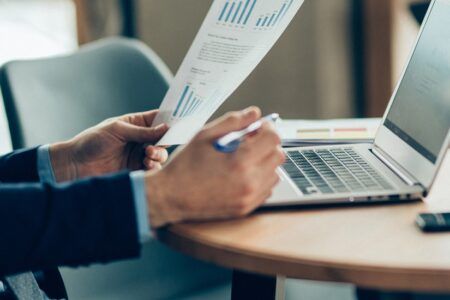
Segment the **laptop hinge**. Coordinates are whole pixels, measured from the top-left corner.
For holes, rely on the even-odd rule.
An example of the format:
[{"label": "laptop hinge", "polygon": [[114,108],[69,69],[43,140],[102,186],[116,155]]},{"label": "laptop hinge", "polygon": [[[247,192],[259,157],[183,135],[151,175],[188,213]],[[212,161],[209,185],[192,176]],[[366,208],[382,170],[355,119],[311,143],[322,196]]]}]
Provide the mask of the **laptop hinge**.
[{"label": "laptop hinge", "polygon": [[403,181],[409,186],[420,185],[420,183],[409,174],[400,167],[396,166],[396,165],[388,156],[388,155],[381,150],[375,147],[372,149],[372,153],[380,160],[390,169]]}]

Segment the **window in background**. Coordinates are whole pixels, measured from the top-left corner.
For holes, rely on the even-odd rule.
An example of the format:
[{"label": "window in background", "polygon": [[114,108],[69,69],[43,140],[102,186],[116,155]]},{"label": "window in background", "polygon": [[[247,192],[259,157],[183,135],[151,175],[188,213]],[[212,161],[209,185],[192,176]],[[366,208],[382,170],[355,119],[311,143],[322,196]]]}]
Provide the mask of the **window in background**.
[{"label": "window in background", "polygon": [[[71,0],[0,0],[0,65],[12,60],[37,58],[63,54],[75,50],[77,46],[76,22],[75,7]],[[0,93],[0,154],[10,151],[11,147],[9,132],[4,112],[3,101]]]}]

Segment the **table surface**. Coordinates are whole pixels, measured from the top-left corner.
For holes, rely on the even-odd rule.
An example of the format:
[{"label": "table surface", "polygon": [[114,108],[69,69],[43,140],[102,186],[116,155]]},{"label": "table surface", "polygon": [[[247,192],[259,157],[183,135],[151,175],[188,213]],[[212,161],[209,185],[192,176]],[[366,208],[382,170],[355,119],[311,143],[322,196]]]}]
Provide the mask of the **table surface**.
[{"label": "table surface", "polygon": [[280,275],[292,278],[351,283],[366,288],[411,291],[429,291],[450,292],[450,233],[424,234],[415,226],[414,219],[419,212],[450,210],[450,155],[448,155],[429,196],[422,202],[394,205],[385,205],[305,210],[288,210],[273,212],[261,212],[244,219],[228,221],[174,225],[159,233],[159,237],[163,242],[188,255],[229,268],[270,275]]}]

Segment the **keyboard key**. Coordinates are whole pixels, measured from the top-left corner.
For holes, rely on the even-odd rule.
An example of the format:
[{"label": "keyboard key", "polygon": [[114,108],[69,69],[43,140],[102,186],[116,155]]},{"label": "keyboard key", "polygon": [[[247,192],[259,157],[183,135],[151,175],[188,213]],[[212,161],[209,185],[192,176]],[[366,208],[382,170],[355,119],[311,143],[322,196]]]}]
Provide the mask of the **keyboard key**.
[{"label": "keyboard key", "polygon": [[327,194],[334,193],[340,193],[370,191],[376,191],[386,189],[392,189],[392,186],[367,162],[352,148],[345,148],[343,149],[333,149],[329,150],[325,149],[318,150],[288,151],[288,158],[283,168],[302,192],[307,195],[319,193]]}]

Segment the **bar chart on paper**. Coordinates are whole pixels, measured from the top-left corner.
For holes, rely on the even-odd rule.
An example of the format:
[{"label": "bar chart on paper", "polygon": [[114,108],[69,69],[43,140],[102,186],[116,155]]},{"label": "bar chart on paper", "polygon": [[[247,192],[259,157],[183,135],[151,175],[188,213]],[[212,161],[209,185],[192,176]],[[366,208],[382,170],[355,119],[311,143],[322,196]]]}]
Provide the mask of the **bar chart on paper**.
[{"label": "bar chart on paper", "polygon": [[227,0],[222,8],[218,17],[217,22],[220,25],[232,26],[244,28],[248,23],[253,13],[258,0]]},{"label": "bar chart on paper", "polygon": [[196,93],[194,89],[190,85],[186,85],[179,99],[175,110],[172,115],[175,118],[182,118],[187,117],[193,114],[198,111],[203,101]]},{"label": "bar chart on paper", "polygon": [[268,29],[275,27],[278,23],[282,21],[284,17],[291,7],[294,1],[295,0],[286,0],[281,6],[279,9],[259,15],[259,17],[256,22],[255,29],[261,30]]},{"label": "bar chart on paper", "polygon": [[[303,4],[305,0],[214,0],[193,42],[160,106],[160,111],[153,122],[154,126],[165,123],[169,125],[170,129],[158,143],[158,145],[176,145],[188,143],[217,110],[251,74],[279,39]],[[256,23],[260,26],[264,25],[266,29],[258,30]]]}]

